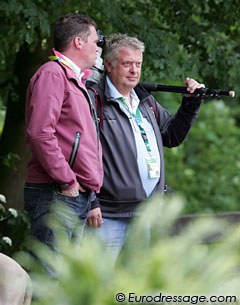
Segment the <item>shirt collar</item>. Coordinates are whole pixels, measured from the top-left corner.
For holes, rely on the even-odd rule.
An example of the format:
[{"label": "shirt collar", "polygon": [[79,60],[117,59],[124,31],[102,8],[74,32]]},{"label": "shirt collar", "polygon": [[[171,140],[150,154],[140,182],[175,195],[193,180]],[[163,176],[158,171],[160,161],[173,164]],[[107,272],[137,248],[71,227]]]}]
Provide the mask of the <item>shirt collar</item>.
[{"label": "shirt collar", "polygon": [[[52,60],[58,60],[70,69],[74,74],[76,78],[80,81],[81,81],[81,79],[84,74],[85,73],[81,71],[81,68],[76,65],[71,59],[59,52],[54,49],[52,51],[56,58],[52,59],[51,57],[48,57]],[[88,75],[88,72],[87,73]]]},{"label": "shirt collar", "polygon": [[122,96],[113,84],[109,77],[107,75],[106,78],[106,82],[109,89],[109,93],[112,98],[117,99],[122,98]]},{"label": "shirt collar", "polygon": [[62,54],[61,54],[64,60],[68,63],[70,67],[73,71],[78,79],[80,79],[81,82],[81,77],[85,74],[80,70],[82,69],[78,67],[71,59],[66,56]]}]

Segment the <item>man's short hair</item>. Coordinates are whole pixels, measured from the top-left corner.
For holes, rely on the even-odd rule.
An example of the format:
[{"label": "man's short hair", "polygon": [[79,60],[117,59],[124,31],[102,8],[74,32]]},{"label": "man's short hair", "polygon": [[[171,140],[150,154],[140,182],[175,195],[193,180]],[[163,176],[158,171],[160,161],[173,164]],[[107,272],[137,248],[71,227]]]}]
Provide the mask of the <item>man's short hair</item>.
[{"label": "man's short hair", "polygon": [[126,34],[112,34],[107,41],[106,46],[104,50],[104,57],[105,61],[109,61],[110,63],[114,64],[118,56],[120,48],[121,49],[129,49],[129,48],[139,52],[143,53],[145,49],[144,43],[137,38],[135,37],[131,37]]},{"label": "man's short hair", "polygon": [[54,47],[57,51],[61,52],[65,51],[68,47],[73,38],[77,36],[81,37],[84,41],[87,41],[87,39],[90,34],[90,26],[92,26],[96,28],[96,24],[94,20],[91,18],[87,16],[77,13],[71,13],[61,17],[56,24],[54,28],[53,35],[53,39]]}]

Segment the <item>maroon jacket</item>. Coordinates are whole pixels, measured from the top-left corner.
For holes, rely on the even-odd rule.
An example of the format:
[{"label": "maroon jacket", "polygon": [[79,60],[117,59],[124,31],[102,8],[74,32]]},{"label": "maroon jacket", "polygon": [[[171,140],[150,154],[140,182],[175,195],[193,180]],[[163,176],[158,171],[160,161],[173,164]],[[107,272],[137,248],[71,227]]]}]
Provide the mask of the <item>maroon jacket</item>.
[{"label": "maroon jacket", "polygon": [[[47,183],[56,182],[60,184],[68,184],[70,189],[76,180],[83,186],[91,190],[99,192],[103,180],[102,157],[102,151],[91,109],[91,102],[85,87],[75,76],[72,70],[58,61],[49,61],[39,68],[31,80],[27,91],[26,112],[26,139],[32,153],[31,159],[28,165],[26,182],[35,183]],[[78,148],[73,168],[68,165],[76,135],[76,133],[80,133],[80,144]]]}]

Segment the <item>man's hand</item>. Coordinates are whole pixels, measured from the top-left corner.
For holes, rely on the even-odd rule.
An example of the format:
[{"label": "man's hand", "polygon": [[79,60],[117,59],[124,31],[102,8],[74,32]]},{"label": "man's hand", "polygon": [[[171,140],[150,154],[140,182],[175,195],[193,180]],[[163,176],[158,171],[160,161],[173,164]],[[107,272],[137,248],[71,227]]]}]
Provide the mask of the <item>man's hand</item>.
[{"label": "man's hand", "polygon": [[[190,78],[186,78],[185,83],[187,87],[187,91],[188,89],[189,93],[193,93],[197,88],[205,88],[205,85],[203,84],[198,83],[196,80]],[[185,94],[186,97],[190,97],[192,95]]]},{"label": "man's hand", "polygon": [[61,193],[66,196],[75,197],[77,197],[79,195],[79,191],[83,193],[83,192],[87,191],[82,187],[80,186],[78,182],[76,182],[72,188],[68,190],[62,190],[62,192]]},{"label": "man's hand", "polygon": [[103,222],[102,217],[101,209],[99,208],[100,207],[96,208],[92,210],[90,210],[86,224],[88,225],[96,228],[101,226]]}]

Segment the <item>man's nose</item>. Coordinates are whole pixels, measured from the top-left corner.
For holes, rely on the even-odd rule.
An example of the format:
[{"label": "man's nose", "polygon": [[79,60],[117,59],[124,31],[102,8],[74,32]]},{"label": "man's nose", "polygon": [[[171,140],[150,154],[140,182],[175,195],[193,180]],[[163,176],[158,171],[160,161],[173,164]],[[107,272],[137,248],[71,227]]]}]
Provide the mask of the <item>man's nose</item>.
[{"label": "man's nose", "polygon": [[130,70],[130,71],[135,72],[137,71],[137,67],[135,63],[131,63]]}]

